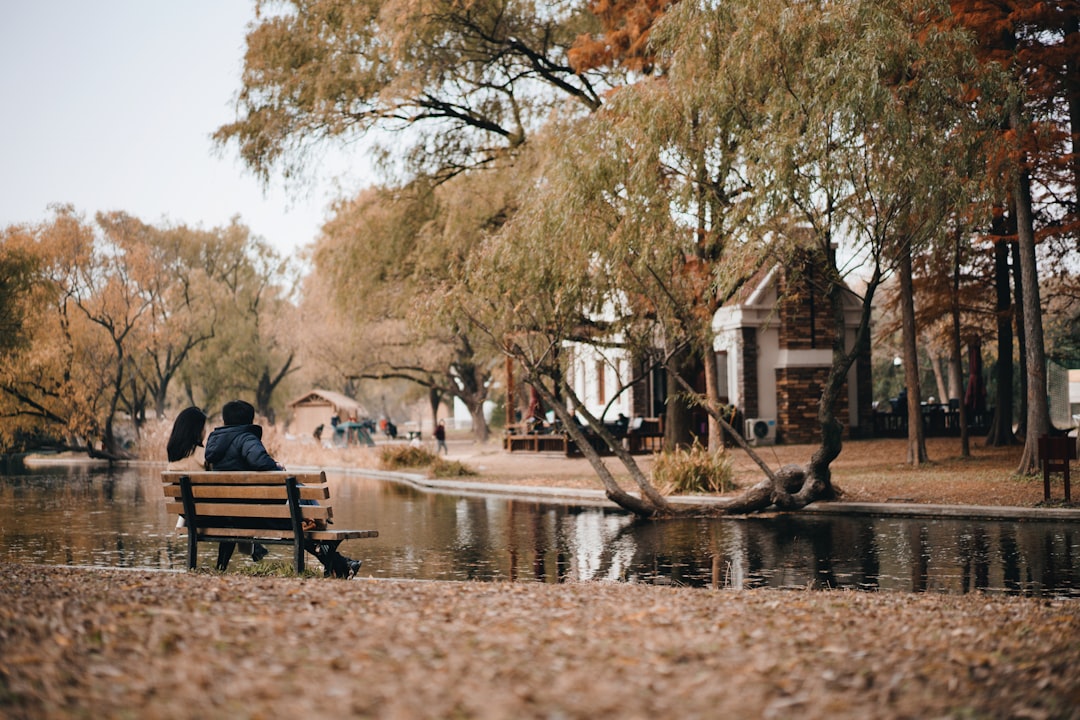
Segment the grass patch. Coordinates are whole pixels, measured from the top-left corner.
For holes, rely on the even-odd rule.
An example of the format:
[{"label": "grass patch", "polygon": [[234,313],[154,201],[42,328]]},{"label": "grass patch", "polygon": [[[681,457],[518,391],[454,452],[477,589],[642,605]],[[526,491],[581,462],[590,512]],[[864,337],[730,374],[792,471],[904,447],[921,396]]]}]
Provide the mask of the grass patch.
[{"label": "grass patch", "polygon": [[431,477],[438,478],[468,477],[477,475],[476,471],[458,461],[452,461],[436,456],[430,468]]},{"label": "grass patch", "polygon": [[[316,559],[309,555],[305,559],[305,571],[298,575],[295,571],[291,560],[266,560],[256,563],[249,562],[236,564],[231,564],[227,573],[252,577],[291,578],[323,578],[323,569],[319,564]],[[289,553],[291,557],[291,547]]]},{"label": "grass patch", "polygon": [[380,452],[380,468],[386,470],[411,469],[429,467],[436,461],[437,456],[424,447],[415,447],[404,444],[385,445]]},{"label": "grass patch", "polygon": [[417,447],[401,444],[384,446],[381,451],[379,463],[381,469],[388,470],[414,469],[427,468],[430,476],[437,478],[445,478],[475,476],[476,472],[460,462],[447,460],[438,455],[433,453],[425,447]]},{"label": "grass patch", "polygon": [[677,448],[673,451],[666,451],[656,455],[652,471],[653,481],[664,494],[723,493],[737,488],[733,478],[733,471],[729,455],[725,452],[711,453],[696,442],[690,449]]}]

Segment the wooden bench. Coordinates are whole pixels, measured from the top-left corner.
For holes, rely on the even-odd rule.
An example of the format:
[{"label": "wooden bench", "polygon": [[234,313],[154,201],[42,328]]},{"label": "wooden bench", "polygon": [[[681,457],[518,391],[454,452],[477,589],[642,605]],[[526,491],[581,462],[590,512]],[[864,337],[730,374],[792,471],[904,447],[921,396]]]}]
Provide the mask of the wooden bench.
[{"label": "wooden bench", "polygon": [[[328,544],[334,549],[344,540],[378,537],[378,531],[326,529],[333,516],[324,472],[302,473],[286,471],[252,472],[214,472],[162,471],[162,479],[167,511],[170,515],[183,515],[185,527],[177,529],[188,538],[188,568],[197,568],[197,546],[199,542],[235,542],[242,541],[293,546],[294,565],[298,575],[304,572],[305,539]],[[309,528],[313,523],[316,529],[305,529],[305,520]]]},{"label": "wooden bench", "polygon": [[1076,441],[1072,438],[1064,436],[1044,436],[1038,438],[1038,452],[1042,463],[1044,482],[1044,501],[1051,500],[1050,477],[1051,473],[1059,472],[1063,474],[1065,503],[1071,503],[1070,472],[1070,461],[1075,460],[1077,453]]},{"label": "wooden bench", "polygon": [[508,434],[504,436],[504,449],[512,453],[516,451],[545,452],[552,452],[567,453],[568,441],[567,437],[561,433],[549,433],[545,434]]}]

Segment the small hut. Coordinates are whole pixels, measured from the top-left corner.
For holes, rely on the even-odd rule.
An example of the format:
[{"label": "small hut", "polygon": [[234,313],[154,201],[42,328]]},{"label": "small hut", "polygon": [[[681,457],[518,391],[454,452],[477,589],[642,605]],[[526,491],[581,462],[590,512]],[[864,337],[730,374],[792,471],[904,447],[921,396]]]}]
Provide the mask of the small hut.
[{"label": "small hut", "polygon": [[320,425],[324,426],[325,437],[330,437],[331,421],[335,416],[342,422],[367,418],[367,410],[355,400],[337,392],[314,389],[287,404],[293,415],[289,427],[292,434],[300,436],[311,436]]}]

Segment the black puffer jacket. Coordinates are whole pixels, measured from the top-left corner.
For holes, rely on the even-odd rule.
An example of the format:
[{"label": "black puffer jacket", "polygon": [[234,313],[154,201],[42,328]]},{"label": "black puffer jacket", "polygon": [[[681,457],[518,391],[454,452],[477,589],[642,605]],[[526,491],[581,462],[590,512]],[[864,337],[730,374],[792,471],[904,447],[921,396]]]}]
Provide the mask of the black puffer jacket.
[{"label": "black puffer jacket", "polygon": [[262,429],[260,425],[235,425],[218,427],[211,432],[205,443],[205,458],[209,467],[216,471],[232,471],[247,470],[264,471],[280,469],[280,465],[269,455],[261,441]]}]

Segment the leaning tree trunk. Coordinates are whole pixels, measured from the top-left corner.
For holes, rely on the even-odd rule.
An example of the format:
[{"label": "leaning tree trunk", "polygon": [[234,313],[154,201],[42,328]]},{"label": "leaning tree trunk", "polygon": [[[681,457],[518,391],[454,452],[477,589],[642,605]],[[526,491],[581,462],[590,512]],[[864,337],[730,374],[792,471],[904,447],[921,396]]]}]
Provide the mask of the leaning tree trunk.
[{"label": "leaning tree trunk", "polygon": [[[714,407],[719,408],[720,402],[719,393],[718,370],[715,356],[711,348],[706,348],[704,352],[704,372],[706,384],[706,395],[707,407]],[[717,418],[709,413],[708,422],[708,448],[711,453],[718,454],[724,451],[723,433]]]},{"label": "leaning tree trunk", "polygon": [[[642,491],[642,496],[638,497],[624,491],[615,479],[603,459],[589,441],[573,413],[540,381],[526,378],[526,382],[532,386],[549,406],[561,422],[566,432],[590,464],[600,479],[609,500],[641,517],[650,518],[668,514],[670,510],[669,503],[655,490],[627,452],[619,458],[628,469]],[[602,422],[591,416],[582,405],[576,409],[612,449],[621,445],[604,427]]]}]

